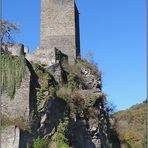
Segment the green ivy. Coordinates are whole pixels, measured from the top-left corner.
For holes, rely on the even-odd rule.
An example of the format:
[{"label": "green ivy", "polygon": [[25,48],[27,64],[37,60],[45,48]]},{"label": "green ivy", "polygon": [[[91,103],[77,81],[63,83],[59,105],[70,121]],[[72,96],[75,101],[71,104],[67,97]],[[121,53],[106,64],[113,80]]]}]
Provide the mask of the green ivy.
[{"label": "green ivy", "polygon": [[[45,92],[48,92],[48,89],[49,89],[48,86],[45,85],[41,85],[41,87],[39,89],[37,89],[37,109],[38,109],[38,111],[41,111],[41,109],[43,109],[43,106],[44,104],[42,105],[42,103],[44,103],[45,101],[48,98],[48,95],[46,97]],[[41,105],[42,105],[42,106]]]},{"label": "green ivy", "polygon": [[66,135],[68,131],[68,124],[69,122],[67,117],[65,117],[63,121],[61,121],[57,128],[57,132],[54,134],[56,134],[55,138],[57,146],[57,148],[69,148],[69,146],[67,142],[68,140],[66,137]]},{"label": "green ivy", "polygon": [[38,138],[34,140],[33,144],[33,148],[48,148],[49,141],[46,137],[46,139],[41,138],[43,139],[40,138]]},{"label": "green ivy", "polygon": [[0,93],[5,93],[12,98],[14,97],[16,90],[17,89],[20,87],[23,77],[24,78],[26,70],[26,62],[24,57],[23,56],[19,57],[17,56],[13,56],[8,54],[6,55],[2,55],[0,59],[1,64],[2,80],[2,87],[1,91],[3,91]]},{"label": "green ivy", "polygon": [[44,109],[44,103],[48,100],[50,96],[54,96],[56,92],[56,83],[52,75],[41,66],[36,63],[32,63],[33,68],[37,75],[39,79],[40,87],[41,88],[37,88],[37,108],[39,112],[43,111]]}]

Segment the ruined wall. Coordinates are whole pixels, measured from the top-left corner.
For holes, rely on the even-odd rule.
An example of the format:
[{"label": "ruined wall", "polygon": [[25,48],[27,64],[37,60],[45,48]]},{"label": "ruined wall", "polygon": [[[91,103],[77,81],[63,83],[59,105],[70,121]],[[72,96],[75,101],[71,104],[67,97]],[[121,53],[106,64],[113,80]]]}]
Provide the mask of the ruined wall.
[{"label": "ruined wall", "polygon": [[29,100],[30,96],[30,74],[29,69],[27,69],[26,74],[25,80],[24,78],[23,80],[20,87],[16,92],[14,98],[11,98],[5,94],[2,94],[1,99],[1,113],[8,116],[10,118],[15,119],[13,118],[23,117],[28,120],[29,119],[30,109],[30,98]]},{"label": "ruined wall", "polygon": [[22,44],[20,43],[11,44],[13,43],[8,43],[6,44],[2,44],[2,54],[3,52],[7,53],[8,52],[12,54],[13,55],[19,56],[23,56],[29,52],[29,49]]},{"label": "ruined wall", "polygon": [[37,48],[33,54],[26,54],[26,56],[25,56],[28,61],[40,64],[40,65],[44,65],[48,66],[46,65],[50,66],[56,63],[55,52],[54,48],[53,50],[52,48],[52,51],[51,51],[47,49],[48,50],[43,50],[39,48]]},{"label": "ruined wall", "polygon": [[17,127],[12,125],[13,126],[10,126],[3,128],[0,129],[0,148],[28,148],[29,146],[29,142],[31,142],[33,138],[33,136],[28,132],[21,129]]},{"label": "ruined wall", "polygon": [[3,148],[19,148],[20,134],[20,129],[15,127],[16,126],[9,126],[9,127],[1,129],[0,130],[1,139],[0,143],[0,147]]},{"label": "ruined wall", "polygon": [[56,49],[52,49],[52,51],[48,50],[43,50],[39,48],[37,48],[34,53],[35,54],[26,54],[25,58],[29,61],[32,62],[37,63],[43,66],[48,66],[48,67],[58,63],[62,62],[63,60],[68,61],[68,56],[62,53],[62,52],[55,48]]},{"label": "ruined wall", "polygon": [[76,9],[75,5],[74,0],[42,0],[41,3],[41,17],[40,36],[40,47],[41,49],[50,50],[54,49],[55,47],[60,50],[65,54],[69,56],[69,61],[74,61],[75,57],[80,54],[79,30],[79,22],[78,20],[76,21],[78,18],[78,12]]}]

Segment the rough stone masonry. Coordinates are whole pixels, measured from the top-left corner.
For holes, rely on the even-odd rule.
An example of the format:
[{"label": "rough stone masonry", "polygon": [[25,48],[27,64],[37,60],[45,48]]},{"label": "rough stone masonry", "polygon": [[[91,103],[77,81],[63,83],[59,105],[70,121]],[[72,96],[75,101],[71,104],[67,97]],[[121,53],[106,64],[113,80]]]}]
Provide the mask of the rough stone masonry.
[{"label": "rough stone masonry", "polygon": [[41,15],[40,34],[40,49],[43,50],[48,50],[52,52],[53,52],[54,48],[56,48],[65,54],[68,55],[69,61],[71,63],[73,63],[76,58],[80,56],[80,43],[79,24],[79,13],[76,5],[74,0],[41,0]]}]

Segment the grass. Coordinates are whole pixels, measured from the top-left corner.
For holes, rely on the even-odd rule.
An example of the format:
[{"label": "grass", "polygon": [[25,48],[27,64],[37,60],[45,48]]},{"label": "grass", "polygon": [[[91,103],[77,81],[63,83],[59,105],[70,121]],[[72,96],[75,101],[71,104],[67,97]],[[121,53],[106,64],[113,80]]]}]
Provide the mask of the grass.
[{"label": "grass", "polygon": [[1,117],[1,128],[5,128],[11,125],[13,125],[21,129],[25,130],[30,131],[31,129],[29,121],[26,120],[22,117],[18,117],[13,119],[8,117],[9,116],[3,115],[1,115],[0,119]]}]

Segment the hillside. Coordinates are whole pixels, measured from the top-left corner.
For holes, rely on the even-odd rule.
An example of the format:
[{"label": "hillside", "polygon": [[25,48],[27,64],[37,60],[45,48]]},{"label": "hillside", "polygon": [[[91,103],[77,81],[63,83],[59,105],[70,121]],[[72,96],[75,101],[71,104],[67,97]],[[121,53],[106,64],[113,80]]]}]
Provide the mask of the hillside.
[{"label": "hillside", "polygon": [[121,147],[130,148],[145,148],[146,146],[146,102],[143,102],[143,103],[135,105],[128,109],[123,111],[116,112],[113,116],[115,120],[115,127],[114,127],[117,132],[119,140],[120,140],[121,146]]}]

